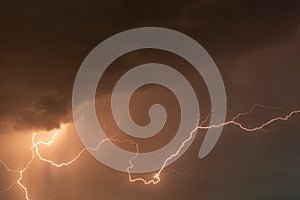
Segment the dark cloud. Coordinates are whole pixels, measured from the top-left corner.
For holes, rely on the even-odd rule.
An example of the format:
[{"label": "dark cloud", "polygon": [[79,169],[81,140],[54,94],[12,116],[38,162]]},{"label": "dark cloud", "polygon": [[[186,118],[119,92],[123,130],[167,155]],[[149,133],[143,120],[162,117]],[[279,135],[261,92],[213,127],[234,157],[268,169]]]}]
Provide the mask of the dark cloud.
[{"label": "dark cloud", "polygon": [[[46,122],[49,115],[50,124],[57,124],[54,119],[60,120],[64,118],[71,103],[70,97],[72,85],[76,72],[84,58],[92,48],[109,36],[130,28],[145,26],[161,26],[179,30],[191,36],[201,43],[214,58],[224,75],[230,77],[227,73],[231,73],[231,68],[218,63],[222,57],[236,56],[255,49],[292,40],[299,29],[299,17],[300,9],[298,1],[292,1],[285,3],[271,1],[267,2],[255,1],[152,1],[143,2],[137,1],[70,1],[56,2],[52,1],[34,2],[7,1],[2,4],[0,18],[1,27],[0,38],[1,44],[0,48],[1,94],[1,116],[17,116],[22,119],[31,118],[29,126],[39,126],[40,118],[32,117],[31,113],[25,114],[29,108],[33,108],[35,113],[39,107],[35,105],[44,99],[53,95],[59,95],[58,99],[55,104],[49,99],[49,109],[46,102],[43,109],[53,110],[42,114]],[[17,81],[19,85],[15,86],[10,85],[13,81]]]}]

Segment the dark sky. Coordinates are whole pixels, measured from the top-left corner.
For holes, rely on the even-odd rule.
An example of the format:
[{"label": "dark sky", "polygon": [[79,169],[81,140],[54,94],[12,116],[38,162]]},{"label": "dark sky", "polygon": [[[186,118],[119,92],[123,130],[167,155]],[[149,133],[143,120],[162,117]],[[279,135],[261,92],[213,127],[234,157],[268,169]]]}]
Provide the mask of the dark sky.
[{"label": "dark sky", "polygon": [[[0,6],[0,158],[5,159],[12,167],[21,168],[30,155],[30,138],[34,130],[46,131],[58,127],[63,123],[72,124],[72,89],[76,74],[83,60],[92,49],[111,35],[133,28],[152,26],[170,28],[188,35],[200,43],[209,53],[218,66],[224,81],[228,98],[228,120],[239,112],[247,111],[256,103],[278,107],[278,109],[259,109],[254,113],[241,119],[244,124],[250,127],[256,126],[275,116],[285,115],[294,109],[300,109],[299,79],[300,73],[300,3],[296,1],[219,1],[215,0],[193,1],[107,1],[78,0],[74,1],[2,1]],[[225,126],[221,138],[209,156],[200,161],[197,156],[204,133],[200,133],[191,147],[182,157],[163,172],[161,184],[147,186],[137,183],[132,184],[128,182],[127,175],[106,167],[87,154],[71,166],[57,169],[36,160],[24,179],[32,199],[74,200],[85,199],[98,199],[115,200],[119,199],[138,200],[164,199],[247,200],[300,200],[300,162],[299,116],[295,116],[288,121],[273,124],[262,131],[247,133],[234,126]],[[106,73],[107,79],[114,79],[132,63],[136,63],[162,59],[161,62],[173,64],[184,72],[189,73],[187,65],[180,66],[180,61],[169,58],[173,55],[159,56],[159,52],[136,52],[111,66],[116,67]],[[65,154],[71,158],[82,146],[74,129],[70,128],[68,137],[63,137],[61,142],[53,149],[56,153],[48,153],[58,159]],[[15,180],[14,176],[7,173],[4,168],[0,168],[0,190],[6,187]],[[0,195],[1,200],[13,200],[24,199],[21,190],[16,187],[11,191]],[[98,111],[109,108],[101,100],[110,89],[106,87],[105,91],[98,91]],[[162,137],[166,142],[173,134],[165,130],[167,135]],[[171,124],[168,130],[172,130],[177,127]],[[145,141],[140,141],[145,145],[144,149],[149,149]],[[172,94],[166,94],[166,99],[172,98]],[[103,120],[114,128],[114,124]]]}]

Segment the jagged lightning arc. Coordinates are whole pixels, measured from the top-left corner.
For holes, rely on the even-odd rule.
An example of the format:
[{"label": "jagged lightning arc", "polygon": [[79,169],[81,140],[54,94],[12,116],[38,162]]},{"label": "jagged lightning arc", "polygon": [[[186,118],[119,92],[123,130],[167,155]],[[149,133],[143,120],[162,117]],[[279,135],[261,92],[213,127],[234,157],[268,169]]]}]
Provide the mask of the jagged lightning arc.
[{"label": "jagged lightning arc", "polygon": [[5,192],[7,192],[12,189],[15,185],[19,185],[20,188],[24,191],[26,200],[30,200],[28,192],[28,189],[23,185],[21,181],[23,178],[23,174],[29,167],[32,163],[35,157],[37,156],[39,160],[50,164],[53,166],[58,168],[69,165],[76,161],[84,152],[90,150],[94,151],[98,150],[103,143],[107,141],[113,141],[121,143],[128,142],[137,146],[135,147],[138,148],[137,144],[129,140],[120,140],[113,138],[107,138],[99,142],[97,146],[93,148],[85,148],[80,151],[74,158],[67,162],[57,163],[51,160],[45,158],[40,154],[39,150],[39,146],[42,145],[50,146],[54,143],[56,138],[60,132],[60,130],[56,130],[49,141],[48,142],[42,141],[35,142],[37,134],[38,133],[34,133],[31,140],[32,142],[31,150],[32,154],[31,155],[31,159],[26,163],[25,167],[19,170],[14,170],[8,167],[8,166],[1,158],[0,161],[1,163],[8,172],[13,173],[18,173],[19,175],[17,181],[12,184],[7,188],[1,191],[0,190],[0,195]]},{"label": "jagged lightning arc", "polygon": [[[162,166],[158,172],[154,175],[152,180],[146,181],[145,179],[141,178],[132,179],[129,171],[129,178],[130,182],[142,181],[145,184],[156,184],[161,181],[159,176],[164,169],[169,161],[173,158],[177,156],[186,143],[190,141],[193,137],[193,133],[194,135],[199,129],[203,129],[218,128],[222,126],[233,125],[235,125],[239,127],[243,130],[247,132],[254,132],[260,130],[261,130],[267,126],[277,121],[285,121],[287,120],[294,115],[300,113],[300,110],[294,110],[288,114],[284,117],[277,117],[273,118],[266,122],[260,125],[253,128],[249,128],[244,126],[243,124],[236,121],[239,117],[248,115],[249,114],[253,112],[256,107],[274,108],[272,107],[266,106],[258,104],[256,104],[252,106],[252,107],[249,111],[242,113],[237,114],[237,115],[230,120],[220,124],[207,126],[202,125],[208,120],[209,115],[202,121],[200,125],[195,127],[189,134],[187,139],[182,142],[182,143],[176,152],[168,157],[164,162]],[[133,167],[132,160],[129,161],[131,167]]]},{"label": "jagged lightning arc", "polygon": [[73,159],[67,162],[57,163],[51,160],[45,158],[40,154],[39,149],[39,145],[44,145],[49,146],[54,143],[57,136],[60,132],[60,130],[55,131],[50,140],[46,142],[47,141],[36,141],[37,132],[32,135],[32,145],[30,149],[32,153],[29,161],[25,164],[24,168],[18,170],[12,169],[0,158],[0,162],[6,170],[10,173],[15,173],[20,174],[18,178],[15,182],[5,189],[0,192],[0,194],[10,191],[13,187],[17,185],[24,191],[25,199],[30,200],[28,191],[26,187],[22,182],[24,171],[25,173],[36,157],[40,160],[50,164],[55,167],[60,167],[67,166],[73,163],[86,151],[91,150],[95,151],[99,149],[103,143],[107,141],[124,142],[128,142],[136,146],[136,152],[135,156],[128,161],[129,165],[127,169],[128,174],[130,182],[135,182],[140,181],[145,184],[156,184],[160,182],[160,174],[165,168],[168,162],[173,158],[177,156],[186,143],[192,139],[194,134],[200,129],[204,129],[217,128],[222,126],[233,125],[238,126],[242,130],[248,132],[254,132],[260,130],[268,126],[277,121],[286,121],[294,115],[300,113],[300,109],[292,111],[285,116],[275,117],[258,126],[251,128],[245,127],[243,124],[236,121],[239,117],[247,115],[251,113],[257,107],[267,107],[257,104],[256,104],[247,112],[237,114],[237,115],[230,120],[223,123],[214,125],[206,126],[203,125],[205,121],[207,121],[208,117],[198,126],[197,126],[191,131],[186,139],[182,143],[176,151],[165,160],[161,167],[159,171],[154,174],[153,179],[149,180],[146,180],[142,178],[132,178],[130,170],[134,166],[133,161],[137,157],[139,153],[139,149],[138,144],[129,140],[120,140],[113,138],[107,138],[99,142],[97,146],[93,148],[85,148],[80,151]]}]

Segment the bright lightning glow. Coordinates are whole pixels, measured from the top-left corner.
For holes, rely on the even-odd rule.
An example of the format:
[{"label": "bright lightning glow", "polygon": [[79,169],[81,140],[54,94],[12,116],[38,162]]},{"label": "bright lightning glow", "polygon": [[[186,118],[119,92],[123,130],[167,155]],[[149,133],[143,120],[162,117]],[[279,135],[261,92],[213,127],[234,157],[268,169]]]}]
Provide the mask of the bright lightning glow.
[{"label": "bright lightning glow", "polygon": [[277,121],[285,121],[294,115],[300,113],[300,110],[295,110],[291,112],[284,117],[276,117],[260,125],[253,128],[249,128],[240,123],[236,121],[239,117],[247,115],[251,113],[257,107],[267,107],[261,105],[255,104],[249,111],[244,113],[240,113],[234,117],[229,121],[220,124],[205,126],[202,124],[207,121],[209,117],[209,114],[206,118],[200,125],[195,127],[189,134],[186,140],[184,140],[175,153],[169,156],[164,162],[162,166],[158,172],[154,174],[153,179],[148,181],[142,178],[132,178],[130,170],[133,166],[133,160],[138,157],[139,151],[138,144],[129,140],[122,140],[122,141],[112,138],[107,138],[99,142],[95,148],[85,148],[80,151],[74,158],[67,162],[57,163],[51,160],[45,158],[41,155],[39,150],[39,146],[44,145],[49,146],[53,144],[57,136],[60,132],[60,130],[55,131],[51,138],[48,142],[44,141],[36,141],[36,136],[39,134],[34,133],[32,137],[31,156],[30,160],[25,164],[24,168],[17,170],[11,169],[4,161],[0,159],[0,162],[9,173],[16,173],[20,175],[17,180],[7,188],[1,191],[0,194],[6,192],[10,191],[13,187],[17,185],[24,191],[25,199],[30,200],[28,190],[22,182],[24,172],[26,172],[32,163],[36,156],[40,160],[50,164],[55,167],[61,168],[59,167],[67,166],[75,162],[81,156],[84,151],[90,150],[94,151],[98,150],[103,143],[107,141],[113,141],[122,143],[124,142],[128,142],[136,147],[136,153],[134,157],[129,160],[129,166],[127,170],[129,177],[129,182],[135,182],[140,181],[146,185],[151,184],[156,184],[160,182],[160,176],[161,172],[165,169],[166,165],[172,158],[176,157],[188,141],[190,141],[198,129],[203,129],[218,128],[224,126],[231,125],[235,125],[245,131],[250,132],[254,132],[259,130],[263,130],[267,126]]},{"label": "bright lightning glow", "polygon": [[[61,131],[62,130],[56,130],[49,141],[48,142],[42,141],[35,142],[36,138],[38,134],[34,133],[31,140],[32,141],[31,152],[32,150],[31,158],[26,164],[24,168],[20,170],[16,170],[10,169],[4,161],[0,159],[1,164],[2,164],[7,171],[11,173],[19,173],[19,177],[16,182],[12,184],[7,188],[1,191],[0,190],[0,194],[10,191],[15,185],[19,185],[20,188],[24,191],[26,200],[30,200],[28,192],[28,189],[22,184],[23,174],[29,167],[32,163],[36,155],[39,159],[39,160],[43,161],[52,165],[53,166],[58,168],[69,165],[76,161],[81,156],[83,152],[90,150],[94,151],[98,150],[103,143],[107,141],[113,141],[121,143],[126,143],[128,142],[135,145],[137,149],[137,153],[138,151],[138,145],[135,143],[129,140],[120,140],[112,138],[107,138],[99,142],[97,146],[94,148],[85,148],[80,151],[73,159],[67,162],[59,163],[57,163],[51,160],[45,158],[40,154],[39,150],[39,146],[42,145],[50,146],[54,143],[56,138]],[[135,157],[137,156],[136,154]]]}]

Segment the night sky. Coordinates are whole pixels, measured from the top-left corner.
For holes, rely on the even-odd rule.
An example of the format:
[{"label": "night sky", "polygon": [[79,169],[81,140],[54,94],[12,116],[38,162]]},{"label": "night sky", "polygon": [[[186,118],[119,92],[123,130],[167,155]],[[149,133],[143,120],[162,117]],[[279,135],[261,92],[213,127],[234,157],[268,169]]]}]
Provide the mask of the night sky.
[{"label": "night sky", "polygon": [[[300,109],[300,96],[299,92],[300,78],[300,1],[222,1],[218,0],[188,1],[94,1],[90,0],[60,1],[1,1],[0,11],[0,157],[10,168],[21,169],[31,157],[31,138],[34,131],[45,135],[55,129],[65,125],[56,143],[50,147],[40,148],[43,155],[58,162],[62,162],[72,159],[83,147],[75,129],[72,116],[72,90],[77,71],[88,53],[101,42],[113,35],[129,29],[141,27],[162,27],[177,30],[191,37],[202,45],[214,60],[222,76],[227,94],[227,121],[240,112],[247,112],[254,104],[262,104],[273,108],[259,108],[249,115],[241,117],[239,121],[248,127],[255,127],[277,116],[285,116],[293,110]],[[22,182],[28,189],[30,200],[94,200],[98,199],[111,200],[163,200],[167,199],[218,200],[300,200],[300,127],[299,114],[283,122],[276,122],[259,131],[248,133],[233,125],[225,126],[220,139],[211,153],[203,159],[198,159],[198,152],[206,131],[199,131],[196,139],[185,154],[161,173],[161,183],[154,185],[144,185],[138,182],[132,184],[128,180],[128,175],[109,168],[92,157],[89,153],[84,153],[74,164],[60,168],[56,168],[36,158],[24,175]],[[142,125],[148,124],[147,109],[151,104],[159,102],[167,107],[168,119],[166,125],[159,134],[149,140],[132,138],[119,130],[112,118],[109,101],[113,85],[122,74],[136,65],[151,62],[157,62],[167,64],[178,70],[196,84],[197,93],[203,118],[210,112],[209,97],[202,78],[195,76],[189,63],[173,54],[157,50],[139,50],[122,56],[111,64],[100,83],[96,95],[96,108],[100,124],[104,125],[109,135],[117,134],[122,139],[131,139],[140,144],[142,151],[147,152],[158,149],[171,140],[176,132],[179,119],[178,104],[173,94],[165,88],[155,85],[142,88],[133,96],[130,108],[135,121]],[[0,191],[8,187],[18,179],[18,174],[9,173],[0,164]],[[16,185],[9,192],[0,193],[0,200],[14,200],[25,199],[23,191]],[[134,174],[135,177],[151,178],[152,174]]]}]

